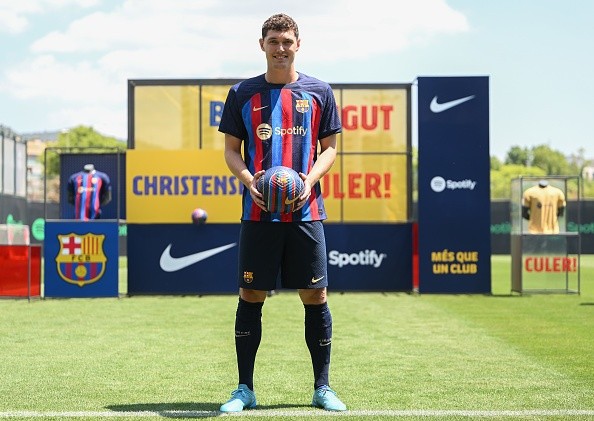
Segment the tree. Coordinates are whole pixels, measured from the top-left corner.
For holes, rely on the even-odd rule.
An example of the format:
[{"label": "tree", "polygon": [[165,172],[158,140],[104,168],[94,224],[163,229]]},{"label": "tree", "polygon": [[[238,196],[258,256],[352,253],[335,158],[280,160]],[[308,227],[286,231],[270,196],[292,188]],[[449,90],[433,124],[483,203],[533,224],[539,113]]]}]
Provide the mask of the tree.
[{"label": "tree", "polygon": [[532,147],[532,161],[530,165],[543,169],[546,175],[575,175],[575,173],[571,171],[570,166],[565,156],[561,152],[552,150],[549,146],[543,145]]},{"label": "tree", "polygon": [[[115,138],[102,135],[96,131],[92,127],[84,126],[78,126],[59,134],[57,141],[48,143],[48,148],[56,148],[69,153],[87,153],[92,150],[93,153],[100,153],[121,151],[125,151],[127,147],[126,143]],[[47,176],[55,176],[59,175],[60,169],[59,153],[54,153],[49,149],[47,153],[40,158],[45,167]]]},{"label": "tree", "polygon": [[498,170],[491,170],[490,174],[491,182],[491,199],[509,199],[511,196],[511,180],[520,176],[533,176],[537,177],[546,175],[542,169],[535,167],[530,167],[519,165],[504,165]]},{"label": "tree", "polygon": [[530,165],[530,152],[527,148],[523,148],[519,146],[513,146],[508,152],[505,160],[505,164],[512,165],[517,165],[527,167]]}]

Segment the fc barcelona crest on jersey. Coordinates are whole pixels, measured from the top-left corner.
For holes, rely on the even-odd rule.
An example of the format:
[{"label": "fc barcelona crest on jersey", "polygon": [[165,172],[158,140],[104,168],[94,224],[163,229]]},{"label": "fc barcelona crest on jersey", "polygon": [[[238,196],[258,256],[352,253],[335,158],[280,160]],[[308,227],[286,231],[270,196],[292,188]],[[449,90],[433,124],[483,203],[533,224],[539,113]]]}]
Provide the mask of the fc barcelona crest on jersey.
[{"label": "fc barcelona crest on jersey", "polygon": [[309,100],[307,99],[297,99],[295,105],[296,111],[300,112],[301,113],[305,113],[309,111]]},{"label": "fc barcelona crest on jersey", "polygon": [[101,279],[105,271],[107,259],[103,249],[103,243],[105,239],[105,234],[98,235],[89,233],[82,235],[72,233],[65,235],[57,235],[60,246],[59,252],[55,259],[59,276],[65,281],[69,283],[78,285],[80,287],[93,283]]}]

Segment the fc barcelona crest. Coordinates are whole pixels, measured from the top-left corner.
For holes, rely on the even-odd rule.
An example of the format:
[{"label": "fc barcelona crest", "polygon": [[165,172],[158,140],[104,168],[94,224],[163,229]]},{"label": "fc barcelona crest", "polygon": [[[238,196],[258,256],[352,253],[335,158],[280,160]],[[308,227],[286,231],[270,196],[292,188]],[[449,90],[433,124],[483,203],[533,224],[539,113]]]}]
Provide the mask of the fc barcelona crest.
[{"label": "fc barcelona crest", "polygon": [[309,100],[307,99],[298,99],[295,104],[296,110],[297,111],[301,113],[305,113],[309,111]]},{"label": "fc barcelona crest", "polygon": [[69,283],[78,285],[80,287],[96,282],[102,277],[105,271],[107,259],[103,249],[103,243],[105,239],[104,233],[99,235],[90,233],[82,235],[72,233],[65,235],[57,235],[60,246],[59,252],[55,259],[59,276],[65,281]]}]

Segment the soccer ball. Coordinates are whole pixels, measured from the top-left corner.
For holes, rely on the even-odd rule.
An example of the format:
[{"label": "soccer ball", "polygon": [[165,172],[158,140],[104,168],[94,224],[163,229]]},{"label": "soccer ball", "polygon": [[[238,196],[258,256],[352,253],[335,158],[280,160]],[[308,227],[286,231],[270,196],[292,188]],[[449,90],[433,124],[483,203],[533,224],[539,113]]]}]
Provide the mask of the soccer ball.
[{"label": "soccer ball", "polygon": [[304,184],[298,173],[291,168],[283,166],[275,166],[266,170],[265,174],[258,179],[257,188],[262,194],[267,210],[272,213],[292,213],[297,205],[299,198],[304,190]]},{"label": "soccer ball", "polygon": [[191,215],[192,221],[195,224],[200,225],[205,223],[207,219],[207,215],[206,211],[201,208],[197,208],[193,210]]}]

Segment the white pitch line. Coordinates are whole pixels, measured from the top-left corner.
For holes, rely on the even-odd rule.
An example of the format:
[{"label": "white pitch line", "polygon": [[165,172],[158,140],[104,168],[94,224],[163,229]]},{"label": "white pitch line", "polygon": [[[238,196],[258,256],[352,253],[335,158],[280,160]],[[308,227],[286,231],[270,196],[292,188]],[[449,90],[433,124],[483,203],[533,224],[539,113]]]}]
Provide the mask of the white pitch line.
[{"label": "white pitch line", "polygon": [[367,416],[404,417],[434,417],[439,418],[452,416],[479,417],[485,418],[494,417],[528,417],[533,416],[537,417],[558,416],[566,417],[581,416],[594,416],[594,409],[569,409],[551,410],[543,409],[521,410],[356,410],[340,412],[333,412],[318,410],[260,410],[256,409],[235,413],[222,413],[218,411],[178,411],[174,410],[152,411],[6,411],[0,412],[0,418],[42,418],[47,417],[70,418],[83,418],[87,417],[100,418],[153,417],[178,418],[201,418],[227,416],[254,417],[277,417],[281,416],[294,417],[351,416],[363,417]]}]

